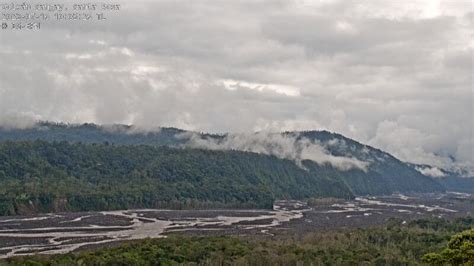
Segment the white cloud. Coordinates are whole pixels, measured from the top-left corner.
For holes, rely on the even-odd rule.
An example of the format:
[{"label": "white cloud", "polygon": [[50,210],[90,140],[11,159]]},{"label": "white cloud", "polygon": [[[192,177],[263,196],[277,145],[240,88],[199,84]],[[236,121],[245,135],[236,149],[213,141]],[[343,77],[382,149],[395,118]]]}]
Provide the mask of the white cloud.
[{"label": "white cloud", "polygon": [[267,84],[251,83],[243,81],[227,80],[223,80],[224,87],[229,90],[247,89],[254,90],[262,92],[263,91],[270,91],[289,96],[300,96],[300,92],[298,88],[291,86],[276,84]]},{"label": "white cloud", "polygon": [[336,156],[332,155],[321,143],[304,138],[299,139],[297,134],[287,135],[283,135],[278,133],[260,132],[255,133],[239,134],[228,134],[223,139],[209,138],[202,138],[200,135],[192,133],[183,133],[177,137],[188,140],[185,145],[187,147],[217,150],[235,150],[251,152],[270,155],[273,155],[279,158],[292,160],[302,167],[302,160],[310,160],[321,165],[328,164],[340,170],[345,171],[353,169],[358,169],[366,171],[369,164],[352,157]]},{"label": "white cloud", "polygon": [[104,23],[45,23],[39,32],[1,31],[0,43],[0,123],[9,125],[35,119],[70,122],[127,123],[148,128],[160,126],[177,126],[201,131],[238,133],[259,130],[328,129],[388,151],[403,160],[433,164],[437,167],[456,167],[474,170],[472,66],[472,1],[350,1],[182,1],[162,0],[158,1],[120,1],[123,9]]},{"label": "white cloud", "polygon": [[417,170],[424,175],[432,177],[441,177],[445,176],[445,173],[443,171],[436,167],[417,167],[416,170]]}]

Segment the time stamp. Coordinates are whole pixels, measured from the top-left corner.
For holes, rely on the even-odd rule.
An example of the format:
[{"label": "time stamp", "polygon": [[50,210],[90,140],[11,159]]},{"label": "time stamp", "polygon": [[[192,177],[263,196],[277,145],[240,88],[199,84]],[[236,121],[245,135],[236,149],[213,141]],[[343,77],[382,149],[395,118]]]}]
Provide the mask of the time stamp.
[{"label": "time stamp", "polygon": [[65,4],[50,4],[52,3],[44,4],[38,3],[32,4],[25,2],[20,4],[16,3],[0,3],[0,30],[38,30],[42,28],[42,24],[48,21],[103,21],[107,20],[107,14],[111,12],[119,12],[122,8],[121,4],[109,3]]}]

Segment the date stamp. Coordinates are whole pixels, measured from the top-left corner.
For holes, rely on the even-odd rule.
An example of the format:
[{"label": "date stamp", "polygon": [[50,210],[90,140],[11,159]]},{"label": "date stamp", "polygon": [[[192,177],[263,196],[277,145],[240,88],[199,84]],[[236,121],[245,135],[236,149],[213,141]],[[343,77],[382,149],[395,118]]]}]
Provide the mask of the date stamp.
[{"label": "date stamp", "polygon": [[92,2],[86,3],[62,2],[52,3],[24,2],[20,3],[8,2],[0,2],[0,16],[1,30],[40,30],[49,23],[54,22],[64,23],[68,22],[72,23],[81,21],[90,22],[98,22],[103,23],[109,20],[111,14],[117,13],[122,10],[122,5],[117,3]]}]

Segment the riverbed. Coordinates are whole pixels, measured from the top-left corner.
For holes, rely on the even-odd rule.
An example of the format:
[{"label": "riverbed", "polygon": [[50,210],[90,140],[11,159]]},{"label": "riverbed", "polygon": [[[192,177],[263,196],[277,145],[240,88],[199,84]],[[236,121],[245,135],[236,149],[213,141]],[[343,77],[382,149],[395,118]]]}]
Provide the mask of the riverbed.
[{"label": "riverbed", "polygon": [[358,197],[353,200],[332,202],[326,204],[308,205],[305,201],[285,200],[276,201],[272,210],[162,210],[150,209],[95,212],[46,214],[26,217],[0,217],[0,258],[25,255],[66,253],[78,250],[138,239],[165,237],[173,233],[182,233],[192,235],[252,235],[273,236],[281,232],[289,232],[293,234],[303,234],[310,231],[343,228],[372,226],[386,223],[391,218],[399,218],[402,224],[412,219],[429,218],[439,218],[452,219],[459,217],[474,215],[473,195],[458,193],[441,194],[403,195],[399,194],[381,197]]}]

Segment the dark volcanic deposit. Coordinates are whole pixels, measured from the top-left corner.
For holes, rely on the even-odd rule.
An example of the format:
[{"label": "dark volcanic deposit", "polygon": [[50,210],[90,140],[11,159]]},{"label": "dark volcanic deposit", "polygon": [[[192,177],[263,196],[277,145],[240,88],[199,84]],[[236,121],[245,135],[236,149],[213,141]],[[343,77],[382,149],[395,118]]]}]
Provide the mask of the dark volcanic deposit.
[{"label": "dark volcanic deposit", "polygon": [[150,238],[164,237],[168,234],[178,232],[186,234],[213,235],[274,235],[282,231],[298,234],[316,230],[361,227],[384,224],[391,218],[399,218],[403,223],[415,219],[436,217],[450,219],[465,216],[472,216],[474,212],[473,195],[457,193],[448,194],[396,195],[381,197],[359,197],[354,200],[312,204],[300,201],[276,201],[273,210],[133,210],[75,213],[46,214],[28,217],[0,217],[0,258],[24,255],[65,253],[84,248],[104,245],[128,240]]}]

